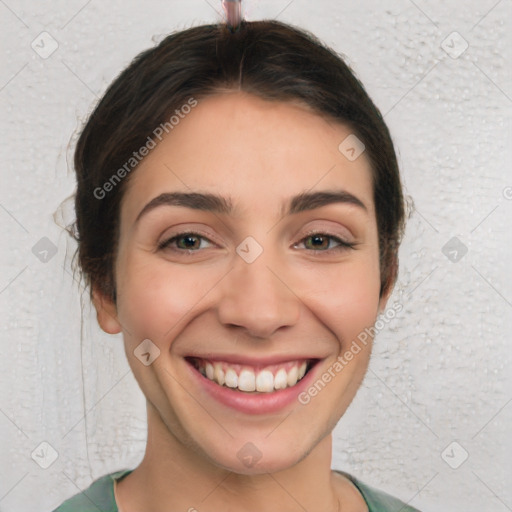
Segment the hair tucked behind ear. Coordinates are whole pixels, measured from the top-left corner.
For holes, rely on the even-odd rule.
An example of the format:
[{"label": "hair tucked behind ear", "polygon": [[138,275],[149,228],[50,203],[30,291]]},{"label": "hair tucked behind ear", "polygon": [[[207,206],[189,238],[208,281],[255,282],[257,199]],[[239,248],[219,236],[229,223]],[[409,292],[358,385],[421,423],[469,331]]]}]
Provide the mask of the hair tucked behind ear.
[{"label": "hair tucked behind ear", "polygon": [[203,25],[169,35],[157,46],[138,55],[110,86],[88,120],[77,142],[74,158],[74,165],[77,177],[77,190],[75,200],[78,259],[87,283],[115,301],[116,289],[114,268],[119,232],[120,203],[126,186],[136,166],[107,191],[104,185],[133,157],[133,153],[145,144],[156,128],[167,121],[169,116],[192,98],[200,99],[227,89],[242,90],[269,101],[299,101],[318,113],[348,126],[363,142],[372,166],[375,203],[379,236],[381,279],[381,295],[390,291],[396,279],[398,268],[398,249],[404,225],[404,204],[397,161],[391,137],[382,116],[359,81],[341,57],[310,33],[277,21],[243,22],[235,33],[222,24]]}]

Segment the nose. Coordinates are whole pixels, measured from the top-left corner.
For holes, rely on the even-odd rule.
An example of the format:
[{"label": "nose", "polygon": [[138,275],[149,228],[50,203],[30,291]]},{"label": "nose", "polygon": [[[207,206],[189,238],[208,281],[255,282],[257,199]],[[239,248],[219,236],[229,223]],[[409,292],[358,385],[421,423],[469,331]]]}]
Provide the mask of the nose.
[{"label": "nose", "polygon": [[267,256],[268,252],[264,251],[254,262],[248,263],[236,255],[233,268],[223,281],[222,295],[217,308],[219,321],[225,326],[238,327],[246,331],[247,335],[254,338],[269,338],[280,328],[292,326],[298,322],[302,302],[293,290],[293,283],[289,283],[290,279],[289,272],[284,272],[284,266]]}]

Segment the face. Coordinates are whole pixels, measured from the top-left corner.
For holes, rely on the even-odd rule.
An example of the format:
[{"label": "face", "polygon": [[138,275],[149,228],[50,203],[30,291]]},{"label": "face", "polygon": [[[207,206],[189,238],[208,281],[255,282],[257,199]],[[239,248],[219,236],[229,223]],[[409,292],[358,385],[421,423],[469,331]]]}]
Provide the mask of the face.
[{"label": "face", "polygon": [[370,167],[364,154],[350,162],[337,148],[351,130],[290,103],[271,103],[244,93],[232,92],[204,98],[150,153],[130,178],[121,206],[119,249],[116,261],[117,305],[95,294],[99,323],[108,332],[123,332],[127,357],[140,387],[166,426],[167,433],[197,456],[218,466],[243,474],[283,470],[301,461],[333,428],[354,397],[367,368],[372,340],[350,351],[361,332],[373,325],[385,302],[379,299],[380,281],[378,239]]}]

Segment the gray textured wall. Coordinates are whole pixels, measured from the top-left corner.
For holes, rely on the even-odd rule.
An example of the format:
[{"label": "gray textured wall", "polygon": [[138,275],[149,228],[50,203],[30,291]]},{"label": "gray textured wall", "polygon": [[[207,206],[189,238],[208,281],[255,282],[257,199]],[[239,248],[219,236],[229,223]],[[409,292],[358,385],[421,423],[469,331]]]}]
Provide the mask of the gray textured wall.
[{"label": "gray textured wall", "polygon": [[[246,18],[276,17],[308,29],[346,56],[385,115],[398,148],[405,186],[416,205],[401,252],[400,282],[390,302],[400,301],[405,309],[379,334],[368,376],[354,402],[335,430],[334,464],[426,511],[512,511],[510,426],[512,416],[510,331],[512,327],[511,236],[512,191],[510,118],[512,97],[510,0],[453,1],[365,1],[247,0]],[[32,512],[49,510],[105,473],[138,464],[145,445],[145,403],[127,365],[121,339],[101,333],[86,303],[81,344],[79,294],[69,266],[74,247],[51,217],[63,199],[74,191],[74,177],[69,163],[70,138],[109,83],[134,56],[172,30],[219,19],[217,0],[88,2],[84,0],[42,2],[7,0],[0,2],[2,50],[0,85],[1,122],[0,255],[1,356],[0,361],[0,512]],[[42,442],[48,442],[58,458],[45,470],[35,462]],[[64,219],[72,220],[72,210],[64,208]]]}]

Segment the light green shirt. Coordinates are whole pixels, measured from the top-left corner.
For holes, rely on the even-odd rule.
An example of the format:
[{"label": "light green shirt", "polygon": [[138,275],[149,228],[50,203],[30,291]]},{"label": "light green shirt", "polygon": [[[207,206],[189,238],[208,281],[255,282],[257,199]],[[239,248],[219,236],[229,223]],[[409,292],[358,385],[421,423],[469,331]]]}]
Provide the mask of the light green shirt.
[{"label": "light green shirt", "polygon": [[[114,495],[114,480],[119,480],[133,471],[129,468],[108,474],[96,480],[86,489],[81,493],[74,495],[63,503],[56,509],[52,512],[118,512],[118,510]],[[337,471],[347,477],[358,489],[368,505],[369,512],[419,512],[418,510],[409,506],[397,499],[383,492],[373,488],[359,481],[354,477],[345,472]]]}]

